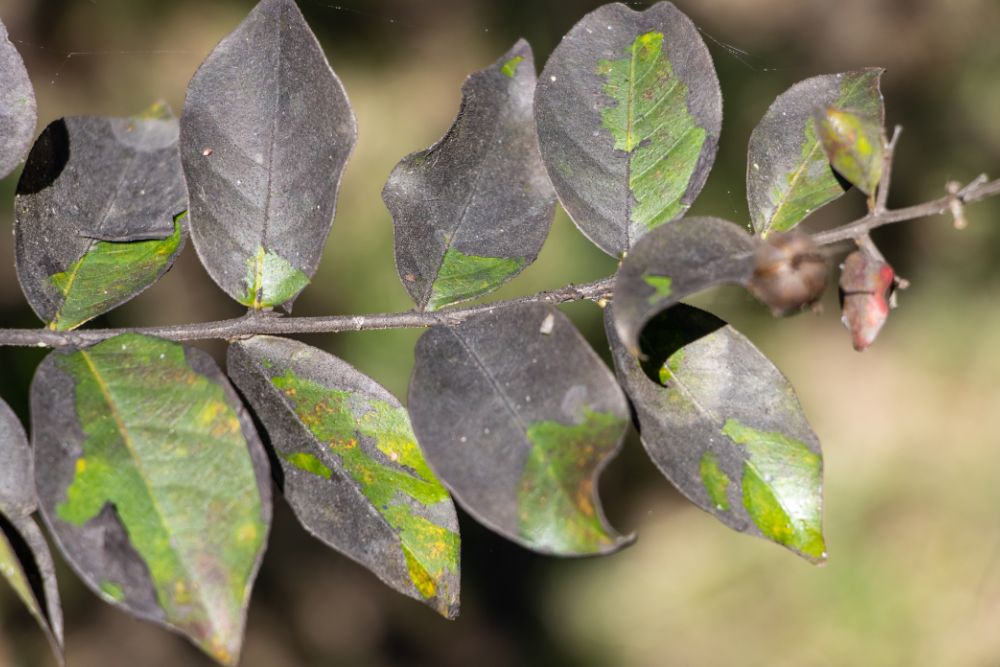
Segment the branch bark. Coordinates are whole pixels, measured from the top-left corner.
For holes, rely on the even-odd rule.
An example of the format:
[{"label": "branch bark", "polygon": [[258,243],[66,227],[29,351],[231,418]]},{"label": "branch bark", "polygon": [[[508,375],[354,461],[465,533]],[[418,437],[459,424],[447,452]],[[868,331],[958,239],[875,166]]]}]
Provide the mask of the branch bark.
[{"label": "branch bark", "polygon": [[[111,329],[86,329],[68,332],[60,332],[47,329],[0,329],[0,346],[39,347],[78,347],[90,345],[123,333],[140,333],[177,341],[216,339],[232,340],[259,334],[276,335],[415,328],[458,324],[476,315],[511,304],[529,302],[556,304],[586,300],[599,302],[610,300],[613,292],[614,275],[591,283],[567,286],[520,298],[468,307],[454,307],[435,312],[410,311],[378,314],[316,317],[283,317],[275,313],[252,312],[240,318],[182,325]],[[811,236],[816,245],[828,245],[848,240],[862,241],[872,229],[885,225],[937,215],[951,213],[956,202],[965,204],[1000,195],[1000,179],[989,181],[982,175],[957,192],[926,203],[894,210],[877,207],[867,215],[843,226]]]},{"label": "branch bark", "polygon": [[812,235],[812,240],[818,245],[829,245],[847,240],[858,239],[877,227],[895,223],[949,213],[953,202],[957,200],[963,204],[969,203],[1000,195],[1000,179],[988,181],[981,177],[973,181],[955,195],[949,194],[935,200],[921,204],[894,210],[874,210],[865,216],[843,226]]},{"label": "branch bark", "polygon": [[41,347],[78,347],[90,345],[123,333],[140,333],[177,341],[216,339],[233,340],[259,334],[273,334],[334,333],[338,332],[406,328],[424,328],[440,324],[451,325],[458,324],[477,314],[485,313],[506,305],[528,302],[555,304],[586,300],[596,301],[611,300],[615,278],[609,277],[591,283],[568,286],[520,298],[469,307],[453,307],[434,312],[409,311],[394,313],[346,316],[300,317],[283,317],[277,314],[253,311],[242,317],[219,321],[160,327],[82,330],[62,332],[45,329],[0,329],[0,346]]}]

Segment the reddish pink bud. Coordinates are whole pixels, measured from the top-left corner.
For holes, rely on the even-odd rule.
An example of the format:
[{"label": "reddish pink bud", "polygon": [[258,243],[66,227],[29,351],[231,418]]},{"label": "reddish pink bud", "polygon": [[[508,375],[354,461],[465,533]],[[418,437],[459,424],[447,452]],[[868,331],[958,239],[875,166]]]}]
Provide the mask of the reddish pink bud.
[{"label": "reddish pink bud", "polygon": [[873,342],[887,319],[891,305],[891,299],[895,284],[895,275],[893,269],[882,260],[863,248],[850,254],[841,267],[840,291],[842,311],[842,321],[852,334],[854,347],[858,352],[867,349]]}]

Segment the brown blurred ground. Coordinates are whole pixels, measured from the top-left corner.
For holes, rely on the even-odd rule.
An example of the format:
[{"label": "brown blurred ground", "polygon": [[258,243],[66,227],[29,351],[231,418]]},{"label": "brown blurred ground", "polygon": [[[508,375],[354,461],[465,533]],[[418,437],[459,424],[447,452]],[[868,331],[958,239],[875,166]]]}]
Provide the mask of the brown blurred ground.
[{"label": "brown blurred ground", "polygon": [[[570,562],[534,557],[463,520],[463,612],[453,624],[382,587],[372,576],[306,536],[281,506],[251,609],[244,665],[269,667],[349,665],[1000,665],[1000,497],[1000,204],[990,202],[970,208],[971,229],[958,234],[943,218],[910,224],[878,234],[890,258],[913,284],[873,350],[855,354],[830,302],[825,315],[772,322],[739,291],[725,290],[697,300],[749,333],[791,378],[826,449],[826,527],[832,561],[817,569],[770,544],[732,533],[682,501],[647,461],[636,439],[606,474],[601,489],[615,525],[639,533],[637,545],[611,558]],[[745,221],[745,147],[750,131],[775,95],[806,76],[867,65],[888,66],[884,87],[889,122],[905,125],[891,200],[898,206],[941,195],[945,180],[1000,172],[1000,8],[996,0],[691,1],[677,3],[702,27],[719,69],[726,115],[719,159],[695,211]],[[299,0],[356,107],[361,138],[345,178],[337,219],[317,278],[296,304],[297,315],[403,310],[410,306],[393,270],[391,224],[378,193],[397,159],[438,139],[455,115],[462,78],[493,60],[521,35],[531,40],[539,64],[570,25],[599,3],[580,0],[378,0]],[[180,113],[186,82],[202,59],[253,5],[249,0],[0,0],[0,14],[23,52],[39,96],[40,128],[60,115],[128,115],[163,97]],[[208,665],[185,641],[119,613],[95,599],[63,568],[60,584],[66,607],[70,665],[81,667]],[[207,278],[190,247],[167,278],[141,297],[94,324],[122,326],[215,319],[240,312]],[[539,261],[500,295],[509,296],[606,275],[615,268],[560,215]],[[404,397],[416,331],[309,337],[308,341],[338,354]],[[0,592],[0,666],[49,665],[43,639],[5,587]],[[37,324],[17,288],[9,233],[15,177],[0,182],[0,327]],[[0,350],[0,395],[25,417],[27,387],[42,350]],[[817,228],[855,217],[863,204],[850,195],[808,223]],[[601,350],[599,309],[584,303],[566,309]]]}]

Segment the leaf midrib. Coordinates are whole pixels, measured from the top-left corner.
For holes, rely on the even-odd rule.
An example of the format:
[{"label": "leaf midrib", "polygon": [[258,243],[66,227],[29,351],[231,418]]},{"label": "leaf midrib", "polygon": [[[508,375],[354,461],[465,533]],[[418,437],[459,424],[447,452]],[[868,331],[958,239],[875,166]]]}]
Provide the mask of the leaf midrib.
[{"label": "leaf midrib", "polygon": [[625,181],[626,185],[625,200],[625,252],[632,246],[631,229],[633,193],[631,187],[631,182],[634,121],[635,69],[637,57],[637,46],[638,40],[632,42],[628,86],[626,102],[627,107],[626,116],[626,165]]},{"label": "leaf midrib", "polygon": [[260,246],[255,264],[253,309],[258,311],[262,308],[264,288],[264,255],[266,251],[271,217],[272,194],[274,170],[274,156],[277,142],[279,110],[281,105],[282,57],[284,42],[282,24],[285,19],[286,8],[283,4],[279,10],[279,15],[275,23],[277,27],[277,37],[276,60],[274,64],[275,78],[274,101],[272,111],[268,153],[267,158],[267,176],[265,193],[264,214],[262,225]]},{"label": "leaf midrib", "polygon": [[[118,408],[109,385],[98,369],[91,356],[85,349],[79,351],[95,380],[107,405],[123,443],[127,449],[138,473],[144,485],[159,522],[167,534],[168,542],[171,546],[171,550],[176,550],[173,545],[174,531],[155,495],[152,491],[152,483],[139,455],[132,437]],[[177,562],[189,582],[200,582],[192,574],[183,558],[177,557]],[[201,607],[207,611],[211,608],[201,599]],[[214,625],[213,614],[207,614],[210,624]],[[201,586],[197,585],[193,587],[200,593]],[[154,581],[154,587],[159,591],[159,584]]]}]

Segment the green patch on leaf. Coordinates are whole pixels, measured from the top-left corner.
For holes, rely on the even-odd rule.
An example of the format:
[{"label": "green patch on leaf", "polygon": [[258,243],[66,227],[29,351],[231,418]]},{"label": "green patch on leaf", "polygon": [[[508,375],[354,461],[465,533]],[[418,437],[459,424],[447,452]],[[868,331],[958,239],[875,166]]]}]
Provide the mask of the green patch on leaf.
[{"label": "green patch on leaf", "polygon": [[721,432],[734,442],[747,447],[748,459],[744,465],[742,482],[743,504],[751,518],[763,535],[802,554],[813,561],[822,561],[826,559],[825,544],[822,532],[821,458],[804,444],[777,432],[764,432],[745,425],[733,419],[728,419]]},{"label": "green patch on leaf", "polygon": [[711,452],[706,451],[701,458],[699,467],[700,477],[711,502],[719,511],[729,511],[730,505],[727,492],[731,481],[719,465],[718,457]]},{"label": "green patch on leaf", "polygon": [[117,602],[122,602],[125,598],[125,593],[123,588],[120,584],[110,581],[102,581],[100,584],[100,591],[109,598]]},{"label": "green patch on leaf", "polygon": [[257,310],[278,306],[294,298],[310,283],[309,277],[280,255],[267,251],[261,246],[254,257],[247,259],[246,291],[240,300],[242,304]]},{"label": "green patch on leaf", "polygon": [[685,350],[680,348],[666,359],[659,370],[659,382],[664,385],[668,384],[680,370],[680,367],[685,358]]},{"label": "green patch on leaf", "polygon": [[169,105],[163,101],[157,101],[141,112],[131,117],[135,120],[172,120],[174,117]]},{"label": "green patch on leaf", "polygon": [[332,473],[331,469],[325,465],[315,456],[311,454],[299,452],[283,457],[291,464],[297,468],[306,472],[322,477],[327,480],[331,479]]},{"label": "green patch on leaf", "polygon": [[527,258],[483,257],[465,254],[450,247],[445,253],[437,277],[433,283],[426,309],[432,311],[459,302],[477,297],[494,290],[520,271],[527,263]]},{"label": "green patch on leaf", "polygon": [[628,186],[634,201],[628,201],[629,221],[629,245],[650,230],[679,216],[688,206],[681,201],[695,171],[707,134],[688,110],[688,88],[676,75],[663,50],[663,33],[651,32],[637,37],[622,59],[600,61],[597,72],[606,78],[604,93],[615,103],[602,110],[603,126],[611,132],[616,149],[628,153]]},{"label": "green patch on leaf", "polygon": [[656,291],[647,299],[650,304],[655,304],[660,301],[669,297],[672,291],[672,279],[666,276],[648,275],[644,275],[642,280]]},{"label": "green patch on leaf", "polygon": [[882,125],[873,118],[834,108],[829,108],[816,114],[814,121],[819,127],[819,139],[826,155],[834,169],[843,177],[864,193],[868,195],[873,195],[881,179],[883,160]]},{"label": "green patch on leaf", "polygon": [[501,72],[508,77],[513,78],[515,77],[519,64],[524,60],[524,56],[515,56],[504,63],[501,68]]},{"label": "green patch on leaf", "polygon": [[81,258],[63,272],[52,275],[49,280],[63,298],[60,307],[48,326],[54,330],[65,331],[73,329],[114,307],[155,282],[160,275],[170,264],[181,242],[182,236],[181,221],[186,213],[175,216],[173,233],[165,239],[125,242],[94,241]]},{"label": "green patch on leaf", "polygon": [[580,424],[568,425],[554,421],[535,422],[528,427],[527,436],[532,445],[520,481],[518,493],[518,517],[521,536],[538,548],[560,553],[593,553],[611,547],[616,539],[607,533],[595,508],[593,481],[597,467],[616,446],[627,422],[618,415],[584,409],[584,419]]},{"label": "green patch on leaf", "polygon": [[[431,506],[449,499],[448,493],[432,473],[417,444],[406,410],[382,401],[365,399],[346,391],[334,390],[300,377],[289,369],[284,375],[271,378],[272,384],[281,391],[299,419],[338,462],[342,470],[353,480],[372,506],[398,534],[412,582],[424,598],[431,598],[438,594],[445,572],[458,573],[459,535],[432,522],[417,512],[418,505]],[[367,451],[362,442],[363,437],[370,438],[381,457]],[[322,465],[317,457],[311,457],[310,466]],[[329,478],[330,469],[323,466],[327,474],[321,476]]]},{"label": "green patch on leaf", "polygon": [[126,334],[57,358],[59,367],[74,379],[77,421],[83,433],[82,456],[77,459],[74,478],[56,512],[61,520],[80,526],[94,519],[107,507],[113,507],[136,552],[143,559],[165,619],[189,635],[221,663],[233,662],[242,638],[243,609],[249,593],[249,582],[267,533],[257,481],[238,417],[221,385],[189,367],[183,345],[136,334]]}]

